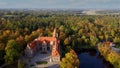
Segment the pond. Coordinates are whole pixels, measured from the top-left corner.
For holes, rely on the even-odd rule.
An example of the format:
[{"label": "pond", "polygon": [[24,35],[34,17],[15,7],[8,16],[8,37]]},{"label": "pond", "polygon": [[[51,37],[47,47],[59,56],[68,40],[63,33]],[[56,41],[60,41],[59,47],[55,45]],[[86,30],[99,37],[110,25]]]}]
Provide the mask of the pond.
[{"label": "pond", "polygon": [[80,59],[80,64],[79,68],[112,68],[108,62],[105,62],[104,58],[99,55],[99,52],[94,50],[95,51],[89,51],[79,52],[78,55],[79,61]]}]

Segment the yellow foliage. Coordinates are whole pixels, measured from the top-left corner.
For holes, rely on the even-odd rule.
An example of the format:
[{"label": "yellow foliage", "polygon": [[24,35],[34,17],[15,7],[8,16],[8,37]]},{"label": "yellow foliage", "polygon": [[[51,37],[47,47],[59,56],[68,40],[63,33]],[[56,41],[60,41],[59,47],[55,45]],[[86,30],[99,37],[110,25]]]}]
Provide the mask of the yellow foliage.
[{"label": "yellow foliage", "polygon": [[99,43],[101,44],[98,44],[98,49],[102,56],[103,54],[104,58],[112,64],[114,65],[114,68],[120,68],[120,58],[119,54],[112,50],[111,47],[103,43]]},{"label": "yellow foliage", "polygon": [[63,68],[75,68],[76,67],[77,68],[79,66],[79,62],[80,63],[78,58],[75,52],[73,52],[75,51],[71,49],[69,53],[66,53],[64,58],[62,58],[62,60],[60,64],[60,67]]}]

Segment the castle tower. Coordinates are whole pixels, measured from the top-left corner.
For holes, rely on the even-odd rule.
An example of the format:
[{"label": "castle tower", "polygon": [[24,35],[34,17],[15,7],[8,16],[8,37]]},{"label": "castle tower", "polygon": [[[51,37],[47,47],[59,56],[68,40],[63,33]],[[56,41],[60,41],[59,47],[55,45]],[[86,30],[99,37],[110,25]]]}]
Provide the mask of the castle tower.
[{"label": "castle tower", "polygon": [[53,37],[57,37],[56,38],[58,37],[58,32],[57,34],[56,27],[53,32]]}]

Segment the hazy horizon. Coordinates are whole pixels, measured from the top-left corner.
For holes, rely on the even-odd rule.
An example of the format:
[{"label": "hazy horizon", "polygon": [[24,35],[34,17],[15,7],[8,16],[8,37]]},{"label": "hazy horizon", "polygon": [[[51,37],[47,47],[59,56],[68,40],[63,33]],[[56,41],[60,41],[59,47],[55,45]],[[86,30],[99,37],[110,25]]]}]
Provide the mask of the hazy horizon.
[{"label": "hazy horizon", "polygon": [[120,0],[83,0],[85,1],[79,0],[0,0],[0,9],[8,9],[12,8],[25,9],[25,8],[32,9],[120,9],[120,6],[119,8],[120,4],[119,5],[120,1]]}]

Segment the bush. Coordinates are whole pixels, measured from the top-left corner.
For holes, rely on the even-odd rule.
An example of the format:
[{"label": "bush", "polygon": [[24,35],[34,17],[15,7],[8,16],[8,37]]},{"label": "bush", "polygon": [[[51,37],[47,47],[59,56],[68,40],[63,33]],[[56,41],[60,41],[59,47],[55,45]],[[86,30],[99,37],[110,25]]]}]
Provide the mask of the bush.
[{"label": "bush", "polygon": [[38,61],[35,63],[40,64],[47,64],[49,62],[45,61]]},{"label": "bush", "polygon": [[20,60],[18,60],[18,68],[25,68],[25,63],[24,63]]}]

